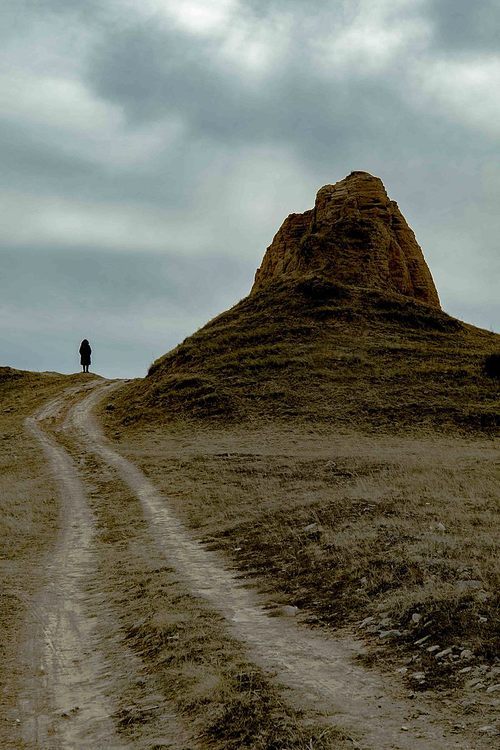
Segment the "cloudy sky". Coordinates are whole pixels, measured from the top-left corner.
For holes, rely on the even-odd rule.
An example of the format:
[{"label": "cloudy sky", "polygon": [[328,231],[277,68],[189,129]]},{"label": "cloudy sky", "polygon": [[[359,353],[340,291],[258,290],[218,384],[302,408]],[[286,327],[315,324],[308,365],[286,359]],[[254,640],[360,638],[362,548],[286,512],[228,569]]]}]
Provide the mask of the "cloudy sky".
[{"label": "cloudy sky", "polygon": [[151,361],[247,293],[266,247],[286,215],[312,207],[317,189],[359,168],[380,176],[417,234],[447,312],[486,328],[499,331],[500,221],[500,3],[496,0],[93,0],[0,0],[0,165],[0,363],[26,369],[79,370],[77,347],[84,336],[92,341],[96,371],[108,376],[143,375]]}]

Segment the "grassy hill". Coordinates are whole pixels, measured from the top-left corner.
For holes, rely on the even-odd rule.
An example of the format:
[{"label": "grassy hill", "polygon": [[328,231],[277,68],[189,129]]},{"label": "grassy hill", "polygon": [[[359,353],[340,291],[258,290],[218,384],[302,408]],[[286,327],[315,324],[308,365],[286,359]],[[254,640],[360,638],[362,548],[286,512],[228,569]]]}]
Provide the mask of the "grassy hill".
[{"label": "grassy hill", "polygon": [[114,400],[116,421],[123,425],[190,419],[233,423],[283,420],[338,425],[357,425],[369,429],[410,425],[495,430],[500,426],[499,381],[484,374],[484,358],[500,349],[500,336],[460,322],[441,311],[399,295],[336,284],[312,276],[299,281],[276,283],[250,296],[210,322],[152,365],[146,379],[128,384]]},{"label": "grassy hill", "polygon": [[[500,350],[500,336],[456,320],[442,311],[398,295],[336,284],[314,276],[270,285],[224,312],[152,365],[146,379],[130,382],[116,393],[103,414],[109,434],[164,492],[170,505],[203,541],[222,551],[245,576],[253,578],[271,606],[294,605],[303,621],[329,628],[358,628],[361,620],[368,625],[359,631],[372,645],[372,658],[392,671],[401,667],[410,688],[425,689],[436,685],[460,686],[486,675],[485,690],[495,678],[499,608],[499,564],[493,532],[498,513],[499,471],[493,438],[500,428],[500,382],[484,371],[485,359]],[[471,652],[471,672],[463,672],[464,657]]]}]

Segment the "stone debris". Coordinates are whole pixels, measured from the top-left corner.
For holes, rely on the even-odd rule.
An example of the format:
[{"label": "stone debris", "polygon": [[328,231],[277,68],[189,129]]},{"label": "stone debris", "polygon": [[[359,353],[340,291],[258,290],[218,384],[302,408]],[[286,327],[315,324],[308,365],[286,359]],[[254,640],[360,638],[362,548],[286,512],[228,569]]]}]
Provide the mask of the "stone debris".
[{"label": "stone debris", "polygon": [[500,691],[500,683],[498,683],[489,686],[486,691],[487,693],[491,693],[495,692]]},{"label": "stone debris", "polygon": [[489,735],[495,736],[499,734],[500,734],[500,731],[496,726],[492,725],[485,725],[481,727],[480,727],[478,731],[482,733],[491,734]]},{"label": "stone debris", "polygon": [[474,655],[472,651],[468,649],[463,649],[460,654],[460,658],[461,660],[470,661],[474,658]]},{"label": "stone debris", "polygon": [[317,523],[313,522],[303,527],[302,531],[305,533],[311,533],[319,531],[319,527]]},{"label": "stone debris", "polygon": [[418,681],[425,681],[426,677],[425,673],[423,672],[415,672],[410,675],[411,679]]},{"label": "stone debris", "polygon": [[[465,644],[440,645],[435,643],[428,644],[433,634],[429,633],[413,642],[418,651],[407,656],[406,663],[410,667],[404,666],[394,669],[394,673],[403,676],[408,680],[419,683],[421,689],[427,685],[433,685],[433,662],[428,661],[431,656],[436,663],[435,669],[440,669],[440,665],[445,666],[450,679],[460,683],[462,677],[467,677],[465,687],[472,691],[484,691],[489,694],[498,693],[500,689],[498,679],[500,675],[500,664],[498,659],[494,665],[472,663],[478,659],[470,648],[465,648]],[[382,613],[377,616],[369,615],[356,626],[368,636],[378,636],[379,641],[387,643],[411,636],[411,629],[401,629],[397,627],[398,623],[386,613]],[[432,619],[421,625],[422,615],[415,611],[411,616],[410,627],[421,629],[432,624]],[[412,665],[414,669],[420,667],[420,671],[409,673]],[[402,642],[408,647],[408,640]]]},{"label": "stone debris", "polygon": [[418,646],[422,646],[425,642],[431,638],[431,635],[428,635],[421,638],[414,642],[414,645]]},{"label": "stone debris", "polygon": [[282,605],[279,609],[279,613],[284,616],[287,617],[294,617],[298,614],[299,610],[299,608],[293,605]]},{"label": "stone debris", "polygon": [[440,659],[451,654],[452,654],[452,647],[449,647],[435,654],[435,659]]},{"label": "stone debris", "polygon": [[368,617],[367,617],[360,623],[358,627],[360,628],[364,628],[368,625],[373,624],[375,621],[375,617],[371,616],[370,616]]},{"label": "stone debris", "polygon": [[401,637],[402,634],[400,630],[394,629],[390,629],[392,630],[384,630],[379,633],[379,638],[382,639],[387,639]]}]

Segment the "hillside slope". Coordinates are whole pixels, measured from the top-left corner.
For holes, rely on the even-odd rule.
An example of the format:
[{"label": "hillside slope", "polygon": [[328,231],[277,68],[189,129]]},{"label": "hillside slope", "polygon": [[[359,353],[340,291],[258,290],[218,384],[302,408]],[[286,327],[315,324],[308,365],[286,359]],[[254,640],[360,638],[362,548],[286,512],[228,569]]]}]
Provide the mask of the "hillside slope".
[{"label": "hillside slope", "polygon": [[390,200],[380,179],[365,172],[354,172],[338,182],[319,189],[313,209],[287,217],[266,252],[249,296],[230,310],[222,314],[152,365],[145,380],[128,385],[115,400],[117,423],[126,424],[181,418],[214,419],[229,421],[303,420],[324,423],[371,426],[421,425],[496,428],[500,423],[498,382],[483,375],[484,357],[500,349],[500,336],[466,325],[442,312],[433,279],[414,234],[394,201]]},{"label": "hillside slope", "polygon": [[483,374],[484,357],[500,349],[500,336],[463,323],[430,306],[394,294],[337,284],[312,276],[298,281],[274,282],[221,315],[153,364],[146,378],[126,386],[114,400],[117,421],[128,425],[146,420],[170,420],[180,417],[231,421],[302,420],[369,427],[424,424],[440,427],[493,428],[500,426],[499,382]]}]

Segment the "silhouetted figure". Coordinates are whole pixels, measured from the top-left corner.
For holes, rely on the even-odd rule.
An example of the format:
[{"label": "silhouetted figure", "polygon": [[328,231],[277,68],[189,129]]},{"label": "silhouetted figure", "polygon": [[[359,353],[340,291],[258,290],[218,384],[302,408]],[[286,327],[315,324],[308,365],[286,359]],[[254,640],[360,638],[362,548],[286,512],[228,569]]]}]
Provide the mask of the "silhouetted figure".
[{"label": "silhouetted figure", "polygon": [[89,372],[89,366],[91,363],[91,348],[89,343],[87,339],[84,339],[81,344],[79,351],[81,358],[81,364],[83,368],[83,372]]}]

